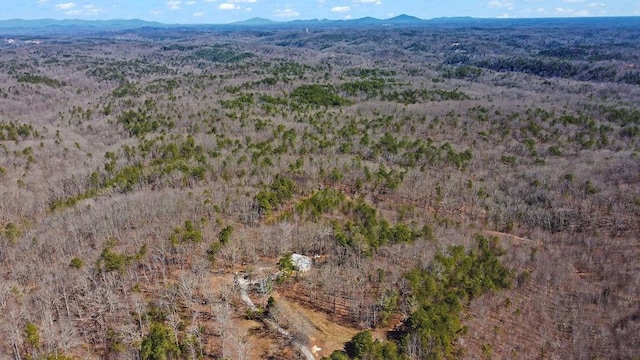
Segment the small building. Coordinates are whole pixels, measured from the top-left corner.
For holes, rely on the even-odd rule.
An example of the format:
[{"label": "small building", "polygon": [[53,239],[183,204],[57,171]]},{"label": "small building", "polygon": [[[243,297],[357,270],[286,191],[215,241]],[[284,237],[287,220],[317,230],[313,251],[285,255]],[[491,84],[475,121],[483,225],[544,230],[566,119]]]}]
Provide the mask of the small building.
[{"label": "small building", "polygon": [[312,264],[312,260],[310,257],[303,255],[294,253],[291,257],[291,260],[295,269],[298,271],[303,272],[310,270]]}]

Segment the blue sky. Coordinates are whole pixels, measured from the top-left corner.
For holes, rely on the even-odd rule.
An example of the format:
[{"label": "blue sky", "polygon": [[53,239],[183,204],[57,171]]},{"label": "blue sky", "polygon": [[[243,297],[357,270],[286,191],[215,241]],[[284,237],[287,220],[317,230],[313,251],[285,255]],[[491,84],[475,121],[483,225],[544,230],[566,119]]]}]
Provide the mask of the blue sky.
[{"label": "blue sky", "polygon": [[45,18],[62,19],[139,19],[169,23],[225,23],[259,17],[280,21],[300,19],[348,19],[369,16],[384,19],[405,13],[425,19],[448,16],[498,17],[560,17],[583,16],[640,16],[640,0],[635,0],[0,0],[0,19],[41,19]]}]

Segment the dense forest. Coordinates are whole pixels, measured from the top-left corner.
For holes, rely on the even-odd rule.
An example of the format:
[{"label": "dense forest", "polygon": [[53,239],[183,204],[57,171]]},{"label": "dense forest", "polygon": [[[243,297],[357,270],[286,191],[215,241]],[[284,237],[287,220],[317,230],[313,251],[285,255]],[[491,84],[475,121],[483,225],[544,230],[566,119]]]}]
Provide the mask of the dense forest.
[{"label": "dense forest", "polygon": [[57,31],[36,35],[4,29],[0,35],[0,352],[13,359],[508,359],[631,359],[640,356],[640,54],[640,20],[627,19],[619,24],[579,22],[462,21],[306,28],[293,26],[142,28],[126,30]]}]

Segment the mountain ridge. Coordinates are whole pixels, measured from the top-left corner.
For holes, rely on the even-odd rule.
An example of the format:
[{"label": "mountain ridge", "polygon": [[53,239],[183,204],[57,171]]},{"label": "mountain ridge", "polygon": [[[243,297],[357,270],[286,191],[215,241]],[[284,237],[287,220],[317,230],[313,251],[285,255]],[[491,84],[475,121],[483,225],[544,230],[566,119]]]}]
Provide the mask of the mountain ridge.
[{"label": "mountain ridge", "polygon": [[519,18],[515,19],[487,18],[476,18],[467,16],[457,17],[440,17],[428,19],[423,19],[405,14],[385,19],[380,19],[372,17],[366,17],[351,19],[332,20],[328,19],[299,19],[287,21],[276,21],[260,17],[224,24],[211,23],[191,24],[176,23],[171,24],[135,19],[90,20],[74,19],[18,19],[0,20],[0,30],[30,33],[45,29],[54,29],[62,31],[66,29],[79,28],[89,30],[111,31],[132,30],[143,28],[186,28],[209,27],[231,28],[262,27],[318,27],[383,26],[412,26],[449,25],[453,26],[466,25],[506,26],[519,25],[529,26],[534,25],[573,25],[580,23],[595,25],[615,19],[616,26],[636,25],[640,26],[640,17],[636,16],[620,17],[583,17],[561,18]]},{"label": "mountain ridge", "polygon": [[86,20],[78,19],[66,19],[62,20],[54,19],[18,19],[0,20],[0,29],[34,29],[50,27],[84,27],[110,29],[129,29],[145,27],[187,27],[210,26],[280,26],[303,25],[329,25],[333,24],[340,25],[355,24],[353,25],[366,24],[394,24],[396,23],[405,25],[414,23],[419,24],[425,23],[431,21],[404,14],[398,16],[386,19],[381,19],[370,17],[366,17],[354,19],[339,20],[321,19],[300,19],[288,21],[277,21],[260,17],[256,17],[240,21],[224,24],[211,23],[193,24],[186,24],[178,23],[172,24],[148,21],[139,19]]},{"label": "mountain ridge", "polygon": [[124,28],[130,27],[135,28],[147,26],[167,26],[167,24],[137,19],[121,19],[99,20],[66,19],[61,20],[57,19],[11,19],[7,20],[0,20],[0,28],[39,28],[55,26],[69,27],[74,26],[101,27]]}]

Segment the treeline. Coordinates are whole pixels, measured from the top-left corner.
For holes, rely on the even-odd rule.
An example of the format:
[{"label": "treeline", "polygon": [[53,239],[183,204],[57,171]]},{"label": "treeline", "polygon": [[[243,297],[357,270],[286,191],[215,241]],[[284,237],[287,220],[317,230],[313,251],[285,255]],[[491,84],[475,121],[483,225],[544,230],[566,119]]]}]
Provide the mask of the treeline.
[{"label": "treeline", "polygon": [[17,141],[26,139],[31,138],[36,138],[40,137],[39,131],[38,133],[31,124],[19,123],[10,122],[0,122],[0,141],[10,140],[11,141]]},{"label": "treeline", "polygon": [[52,87],[56,88],[66,86],[66,82],[55,79],[42,75],[27,73],[22,73],[17,75],[17,81],[22,83],[43,84]]},{"label": "treeline", "polygon": [[239,62],[246,59],[251,58],[256,56],[252,53],[246,52],[241,53],[233,50],[226,46],[217,45],[212,47],[201,48],[193,52],[193,56],[202,59],[213,62],[226,63],[232,63]]},{"label": "treeline", "polygon": [[445,76],[460,78],[473,78],[480,75],[480,69],[486,69],[501,72],[519,72],[549,78],[553,77],[568,78],[584,81],[607,82],[620,82],[632,84],[638,84],[638,72],[630,71],[620,72],[617,66],[606,63],[574,61],[545,57],[496,57],[485,59],[477,59],[462,55],[455,55],[446,59],[444,64],[457,65],[445,71]]}]

